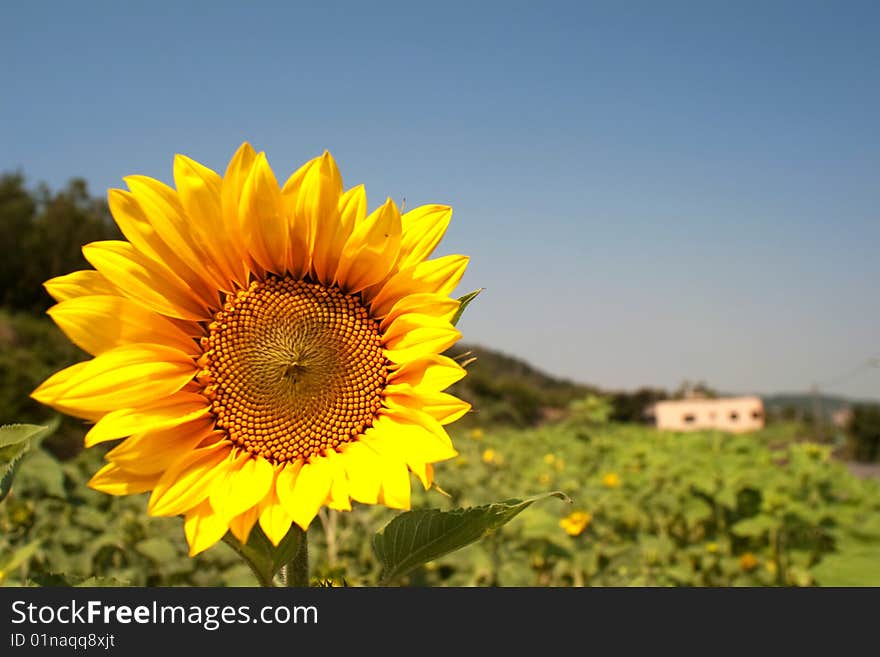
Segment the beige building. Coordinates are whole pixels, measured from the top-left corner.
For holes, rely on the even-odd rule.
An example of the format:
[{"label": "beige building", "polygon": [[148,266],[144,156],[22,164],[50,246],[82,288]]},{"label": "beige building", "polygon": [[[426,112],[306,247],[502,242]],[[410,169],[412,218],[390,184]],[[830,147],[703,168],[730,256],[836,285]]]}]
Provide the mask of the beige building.
[{"label": "beige building", "polygon": [[657,428],[675,431],[687,431],[705,429],[715,429],[733,432],[746,432],[761,429],[764,425],[764,412],[762,400],[755,396],[711,399],[704,398],[660,401],[653,406],[653,416]]}]

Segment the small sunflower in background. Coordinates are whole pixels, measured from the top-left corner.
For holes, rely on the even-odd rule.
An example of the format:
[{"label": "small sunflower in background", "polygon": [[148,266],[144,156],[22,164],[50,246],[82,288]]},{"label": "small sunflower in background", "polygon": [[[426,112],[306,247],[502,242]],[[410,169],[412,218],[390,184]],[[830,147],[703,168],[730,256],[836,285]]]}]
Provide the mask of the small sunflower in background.
[{"label": "small sunflower in background", "polygon": [[461,337],[451,322],[460,304],[449,296],[462,278],[468,259],[460,254],[429,259],[452,218],[450,207],[429,204],[402,214],[391,199],[369,214],[363,185],[344,190],[338,167],[329,152],[308,162],[280,186],[265,156],[244,143],[233,157],[223,176],[180,154],[174,161],[175,189],[143,175],[124,178],[129,190],[110,190],[109,207],[127,241],[95,242],[82,249],[93,268],[52,279],[44,285],[58,303],[47,312],[71,340],[95,357],[54,374],[31,394],[39,402],[94,423],[86,435],[86,446],[125,438],[106,455],[108,462],[89,482],[93,488],[116,496],[152,491],[147,511],[154,516],[183,515],[191,555],[207,549],[230,531],[244,543],[256,523],[276,546],[294,523],[305,530],[322,506],[348,511],[352,501],[409,509],[411,471],[427,489],[432,483],[433,465],[457,454],[443,426],[465,415],[470,405],[442,391],[465,375],[463,368],[442,353]]},{"label": "small sunflower in background", "polygon": [[747,572],[754,570],[758,566],[759,562],[758,558],[754,554],[750,552],[745,552],[739,556],[739,565],[742,570]]},{"label": "small sunflower in background", "polygon": [[607,472],[602,477],[602,485],[608,488],[616,488],[621,487],[622,481],[619,475],[615,472]]},{"label": "small sunflower in background", "polygon": [[575,511],[559,521],[559,525],[569,536],[579,536],[588,527],[592,520],[592,515],[584,511]]}]

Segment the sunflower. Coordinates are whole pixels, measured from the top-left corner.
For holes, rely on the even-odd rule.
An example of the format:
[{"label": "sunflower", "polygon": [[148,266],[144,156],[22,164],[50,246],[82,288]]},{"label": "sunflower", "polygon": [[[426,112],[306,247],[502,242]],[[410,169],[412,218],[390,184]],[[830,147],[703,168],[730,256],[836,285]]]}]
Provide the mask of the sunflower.
[{"label": "sunflower", "polygon": [[306,530],[322,506],[349,511],[352,501],[409,509],[412,472],[426,489],[432,484],[433,464],[457,455],[444,426],[468,412],[470,405],[442,391],[466,374],[454,360],[440,354],[462,337],[451,322],[460,304],[450,296],[467,266],[467,257],[456,255],[428,259],[448,227],[452,209],[439,205],[420,206],[402,215],[391,199],[369,214],[363,185],[344,190],[337,164],[328,152],[303,165],[280,187],[265,157],[245,142],[233,156],[223,176],[180,154],[174,159],[174,188],[142,175],[124,178],[129,190],[110,190],[109,209],[127,241],[92,242],[82,249],[93,268],[48,280],[44,286],[58,303],[47,312],[72,341],[95,357],[55,373],[31,394],[37,400],[60,411],[93,422],[85,438],[86,446],[125,438],[105,455],[108,462],[88,484],[114,496],[151,491],[147,512],[155,516],[182,516],[192,556],[213,545],[229,531],[244,543],[256,522],[276,546],[294,524]]},{"label": "sunflower", "polygon": [[581,534],[592,521],[592,515],[583,511],[575,511],[559,521],[559,525],[565,532],[571,536],[577,536]]}]

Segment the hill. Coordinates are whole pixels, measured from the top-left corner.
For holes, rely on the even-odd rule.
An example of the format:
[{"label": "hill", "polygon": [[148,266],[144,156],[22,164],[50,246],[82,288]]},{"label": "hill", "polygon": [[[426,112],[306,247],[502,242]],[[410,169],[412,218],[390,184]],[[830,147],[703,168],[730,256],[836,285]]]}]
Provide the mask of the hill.
[{"label": "hill", "polygon": [[[484,425],[500,424],[518,426],[533,426],[546,419],[557,418],[564,414],[571,401],[593,394],[608,395],[613,407],[611,419],[623,422],[642,422],[644,408],[657,400],[675,397],[677,392],[645,387],[634,390],[604,390],[596,386],[577,382],[551,375],[523,359],[481,345],[459,344],[446,354],[462,362],[474,359],[467,367],[469,376],[451,388],[451,392],[473,404],[475,411],[464,421]],[[761,395],[768,415],[772,418],[811,418],[814,400],[810,393],[774,393]],[[833,414],[837,411],[859,403],[876,404],[880,402],[869,400],[857,400],[835,395],[819,395],[818,402],[825,420],[830,421]]]},{"label": "hill", "polygon": [[775,393],[777,394],[761,395],[768,415],[781,417],[790,416],[801,417],[812,416],[814,403],[818,404],[821,414],[826,421],[830,421],[836,412],[850,407],[857,404],[862,405],[880,405],[880,401],[874,400],[854,399],[836,395],[819,394],[817,402],[810,393]]},{"label": "hill", "polygon": [[482,425],[497,424],[520,426],[533,426],[542,420],[561,415],[572,401],[598,392],[598,388],[549,375],[522,359],[480,345],[458,344],[446,354],[461,362],[473,361],[467,365],[468,376],[449,391],[474,405],[475,412],[469,415],[466,421]]}]

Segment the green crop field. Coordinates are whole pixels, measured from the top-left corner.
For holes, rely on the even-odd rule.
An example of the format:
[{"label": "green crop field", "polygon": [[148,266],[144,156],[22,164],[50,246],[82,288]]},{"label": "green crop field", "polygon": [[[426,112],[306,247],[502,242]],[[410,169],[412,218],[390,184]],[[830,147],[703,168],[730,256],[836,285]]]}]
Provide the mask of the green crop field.
[{"label": "green crop field", "polygon": [[[549,498],[538,501],[505,526],[471,546],[432,561],[396,582],[413,586],[628,586],[814,586],[880,586],[880,481],[855,478],[832,454],[831,445],[803,441],[810,431],[799,422],[773,422],[761,432],[737,436],[711,432],[676,434],[629,422],[617,422],[607,398],[588,387],[551,379],[522,363],[482,349],[455,392],[473,402],[475,411],[449,427],[459,456],[436,466],[436,489],[413,495],[413,507],[454,509],[561,490],[572,502]],[[147,496],[114,497],[88,489],[86,482],[100,468],[106,445],[83,450],[84,422],[65,417],[52,435],[30,449],[19,464],[9,496],[0,504],[0,582],[5,585],[98,584],[232,586],[256,584],[254,576],[228,545],[221,543],[193,559],[188,556],[181,518],[149,518],[146,513]],[[3,422],[49,423],[53,417],[27,396],[47,374],[83,357],[46,318],[25,314],[0,314],[0,406]],[[380,569],[369,538],[398,513],[383,507],[357,507],[351,512],[322,511],[309,530],[313,583],[355,586],[376,584]]]},{"label": "green crop field", "polygon": [[[601,402],[593,398],[559,422],[528,429],[481,428],[473,422],[453,434],[460,456],[437,466],[437,489],[414,496],[414,506],[453,508],[557,490],[572,498],[570,503],[554,498],[543,499],[478,544],[424,565],[399,583],[414,586],[745,586],[880,585],[880,481],[857,479],[831,457],[827,446],[796,441],[797,425],[779,425],[765,432],[736,436],[712,432],[673,434],[643,426],[607,423]],[[221,543],[193,559],[188,557],[180,518],[147,518],[146,495],[117,498],[87,489],[86,482],[101,463],[100,449],[88,449],[63,462],[42,448],[34,448],[21,462],[11,495],[0,506],[0,573],[5,585],[81,583],[98,584],[231,586],[255,584],[253,576],[227,545]],[[396,514],[380,507],[357,507],[351,512],[323,512],[309,531],[315,584],[359,586],[376,582],[378,568],[367,538]]]}]

